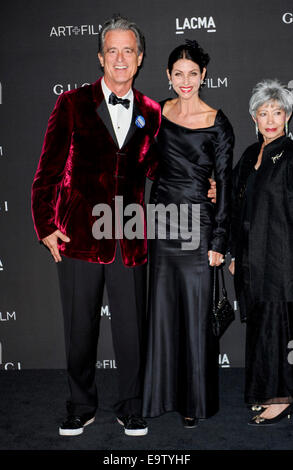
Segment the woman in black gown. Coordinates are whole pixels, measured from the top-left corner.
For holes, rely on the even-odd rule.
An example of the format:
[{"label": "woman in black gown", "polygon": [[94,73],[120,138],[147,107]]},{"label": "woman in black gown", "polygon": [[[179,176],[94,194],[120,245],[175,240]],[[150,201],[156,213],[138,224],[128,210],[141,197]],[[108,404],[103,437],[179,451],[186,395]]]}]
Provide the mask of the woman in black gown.
[{"label": "woman in black gown", "polygon": [[233,171],[233,188],[231,253],[235,258],[229,268],[233,275],[235,269],[235,286],[242,319],[246,321],[245,402],[260,412],[248,424],[259,426],[275,424],[292,412],[293,402],[293,361],[290,355],[290,343],[293,339],[293,148],[293,141],[285,135],[293,105],[293,94],[276,80],[265,80],[255,87],[250,102],[250,112],[255,122],[259,141],[246,149]]},{"label": "woman in black gown", "polygon": [[[204,79],[209,58],[195,41],[179,46],[170,54],[167,73],[169,80],[178,97],[162,102],[162,123],[157,139],[157,148],[160,163],[157,177],[153,185],[150,202],[154,204],[175,204],[178,210],[182,204],[187,204],[189,216],[192,216],[192,207],[200,207],[200,218],[197,222],[200,233],[199,247],[190,245],[188,249],[182,249],[183,238],[174,239],[170,236],[160,240],[157,227],[155,239],[149,241],[150,265],[148,342],[144,396],[144,416],[156,416],[169,411],[178,411],[182,416],[185,427],[195,427],[199,419],[211,416],[218,411],[218,341],[212,332],[211,323],[212,279],[213,266],[219,266],[223,260],[226,248],[229,210],[230,180],[232,168],[232,150],[234,139],[232,128],[224,113],[213,109],[200,99],[199,91]],[[209,180],[213,172],[217,187],[217,201],[214,205],[208,198]]]}]

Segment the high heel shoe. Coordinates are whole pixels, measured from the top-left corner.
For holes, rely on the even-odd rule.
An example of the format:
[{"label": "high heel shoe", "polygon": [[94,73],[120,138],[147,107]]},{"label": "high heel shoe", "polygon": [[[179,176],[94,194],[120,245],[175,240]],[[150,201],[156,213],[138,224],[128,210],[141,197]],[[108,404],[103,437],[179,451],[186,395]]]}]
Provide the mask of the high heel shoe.
[{"label": "high heel shoe", "polygon": [[199,419],[195,418],[190,418],[182,417],[183,421],[183,423],[184,427],[189,429],[197,427],[199,423]]},{"label": "high heel shoe", "polygon": [[276,424],[286,417],[290,420],[293,409],[293,404],[290,404],[290,405],[283,410],[283,411],[273,418],[267,419],[269,418],[264,418],[259,414],[253,417],[248,423],[249,425],[260,426],[272,425]]}]

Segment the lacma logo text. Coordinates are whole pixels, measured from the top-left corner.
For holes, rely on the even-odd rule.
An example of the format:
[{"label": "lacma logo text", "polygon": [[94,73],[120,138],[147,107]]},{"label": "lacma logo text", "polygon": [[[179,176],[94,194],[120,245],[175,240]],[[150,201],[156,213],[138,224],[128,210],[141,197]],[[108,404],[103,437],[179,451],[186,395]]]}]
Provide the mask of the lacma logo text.
[{"label": "lacma logo text", "polygon": [[213,16],[208,16],[210,17],[204,16],[206,17],[195,17],[180,19],[181,18],[176,18],[176,34],[184,34],[185,30],[191,31],[190,30],[204,29],[208,32],[216,32],[216,26]]}]

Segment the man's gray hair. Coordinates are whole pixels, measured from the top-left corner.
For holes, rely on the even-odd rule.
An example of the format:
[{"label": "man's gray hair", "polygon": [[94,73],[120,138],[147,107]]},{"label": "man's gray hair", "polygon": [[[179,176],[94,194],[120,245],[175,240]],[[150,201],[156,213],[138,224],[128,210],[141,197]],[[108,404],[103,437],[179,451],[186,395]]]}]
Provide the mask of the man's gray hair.
[{"label": "man's gray hair", "polygon": [[293,93],[289,89],[284,86],[277,80],[266,79],[260,82],[256,85],[252,92],[252,95],[249,102],[249,110],[250,114],[254,117],[256,116],[257,109],[264,104],[270,101],[277,101],[282,109],[284,109],[287,116],[288,116],[292,113],[293,105]]},{"label": "man's gray hair", "polygon": [[135,34],[137,45],[138,51],[138,55],[145,52],[145,40],[143,35],[141,31],[137,25],[133,22],[124,17],[118,16],[116,15],[111,18],[105,22],[99,34],[99,48],[98,52],[102,55],[104,55],[104,48],[105,36],[107,32],[114,30],[122,30],[126,31],[130,30]]}]

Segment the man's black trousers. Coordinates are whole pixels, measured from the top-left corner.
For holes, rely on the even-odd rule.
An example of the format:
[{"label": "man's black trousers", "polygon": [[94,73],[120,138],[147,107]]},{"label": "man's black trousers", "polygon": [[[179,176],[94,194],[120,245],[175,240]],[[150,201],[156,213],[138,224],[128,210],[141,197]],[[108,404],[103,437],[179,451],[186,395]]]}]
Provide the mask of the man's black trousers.
[{"label": "man's black trousers", "polygon": [[122,262],[119,245],[116,251],[115,262],[108,264],[98,264],[62,256],[62,262],[58,262],[58,270],[61,298],[63,308],[65,340],[70,396],[67,406],[67,413],[80,416],[90,413],[94,414],[98,406],[98,399],[95,378],[97,355],[97,346],[103,294],[105,283],[107,289],[110,309],[113,344],[118,374],[119,401],[112,406],[117,415],[141,415],[141,407],[145,345],[146,289],[146,264],[135,267],[125,267]]}]

